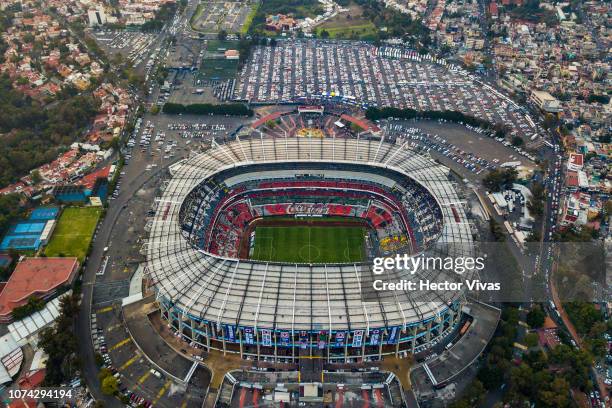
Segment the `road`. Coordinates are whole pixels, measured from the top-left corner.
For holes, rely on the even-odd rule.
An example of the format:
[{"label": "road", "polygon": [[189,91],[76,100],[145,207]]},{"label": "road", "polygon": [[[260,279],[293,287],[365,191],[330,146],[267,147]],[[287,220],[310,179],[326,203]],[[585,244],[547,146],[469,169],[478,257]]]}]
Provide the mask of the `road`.
[{"label": "road", "polygon": [[82,298],[81,310],[77,324],[77,337],[82,341],[79,341],[79,355],[82,361],[83,374],[90,391],[96,400],[103,400],[107,407],[122,407],[121,403],[114,398],[103,394],[97,377],[98,371],[94,358],[94,352],[90,328],[94,287],[96,279],[96,273],[99,269],[105,254],[104,248],[108,246],[113,229],[119,217],[137,191],[151,178],[159,175],[166,168],[160,168],[151,173],[141,172],[134,174],[131,180],[127,179],[124,183],[126,187],[119,196],[108,208],[106,214],[99,227],[83,272]]},{"label": "road", "polygon": [[[91,333],[91,318],[94,286],[96,281],[96,272],[100,269],[105,253],[104,249],[108,246],[112,232],[119,217],[137,191],[151,178],[160,175],[166,168],[161,166],[153,172],[144,172],[144,165],[138,166],[130,165],[126,174],[123,191],[108,207],[104,218],[100,223],[83,271],[82,280],[82,304],[77,323],[76,332],[79,342],[79,355],[82,361],[83,376],[94,399],[103,401],[106,407],[120,407],[124,405],[115,398],[103,394],[97,377],[98,369],[94,357],[94,351]],[[164,27],[159,37],[160,42],[166,39],[168,35],[173,35],[179,22],[186,26],[188,6],[179,19],[173,18],[171,28]],[[192,0],[190,5],[196,2]],[[169,161],[166,165],[172,164]]]}]

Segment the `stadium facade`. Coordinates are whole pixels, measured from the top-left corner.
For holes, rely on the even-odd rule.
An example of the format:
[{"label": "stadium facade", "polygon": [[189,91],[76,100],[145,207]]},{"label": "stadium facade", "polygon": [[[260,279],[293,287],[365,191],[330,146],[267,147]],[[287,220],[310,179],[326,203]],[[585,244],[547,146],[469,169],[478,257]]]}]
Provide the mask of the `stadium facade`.
[{"label": "stadium facade", "polygon": [[[454,255],[473,250],[469,224],[446,168],[408,148],[408,143],[362,134],[356,138],[335,138],[268,137],[259,130],[237,136],[232,140],[170,167],[171,176],[158,200],[146,247],[148,280],[156,295],[163,319],[192,346],[240,354],[244,358],[291,363],[301,356],[320,356],[332,362],[347,362],[377,359],[390,354],[401,356],[426,349],[448,335],[461,321],[464,296],[461,292],[373,292],[368,290],[372,279],[371,260],[373,256],[397,253],[420,254],[441,243],[452,248]],[[251,260],[253,231],[247,228],[253,221],[281,215],[287,217],[313,217],[340,216],[361,219],[370,226],[363,262],[318,263],[309,257],[308,262],[287,263]],[[394,278],[401,278],[402,272],[396,270]]]}]

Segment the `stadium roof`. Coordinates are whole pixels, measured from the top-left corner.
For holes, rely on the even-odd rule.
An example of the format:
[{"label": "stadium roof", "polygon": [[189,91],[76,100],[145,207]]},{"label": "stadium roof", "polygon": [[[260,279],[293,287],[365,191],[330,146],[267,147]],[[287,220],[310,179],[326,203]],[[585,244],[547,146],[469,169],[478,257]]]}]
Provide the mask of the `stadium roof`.
[{"label": "stadium roof", "polygon": [[27,303],[29,297],[33,296],[44,297],[61,286],[72,281],[78,268],[78,263],[77,258],[25,258],[18,263],[8,282],[0,294],[0,320],[7,321],[11,319],[11,314],[14,308],[21,306]]},{"label": "stadium roof", "polygon": [[440,206],[443,219],[442,236],[437,241],[465,249],[472,249],[471,231],[463,208],[454,204],[460,201],[448,175],[449,169],[408,148],[408,144],[398,145],[380,141],[337,138],[257,138],[220,145],[171,167],[172,177],[159,200],[147,244],[147,270],[159,298],[170,303],[190,317],[219,324],[295,330],[347,330],[405,326],[435,319],[462,295],[458,291],[406,292],[384,292],[380,297],[365,301],[362,297],[363,276],[372,276],[368,265],[352,264],[287,264],[223,258],[195,248],[182,236],[179,215],[186,196],[205,179],[225,169],[253,163],[334,163],[338,162],[360,164],[396,172],[414,180],[429,190]]}]

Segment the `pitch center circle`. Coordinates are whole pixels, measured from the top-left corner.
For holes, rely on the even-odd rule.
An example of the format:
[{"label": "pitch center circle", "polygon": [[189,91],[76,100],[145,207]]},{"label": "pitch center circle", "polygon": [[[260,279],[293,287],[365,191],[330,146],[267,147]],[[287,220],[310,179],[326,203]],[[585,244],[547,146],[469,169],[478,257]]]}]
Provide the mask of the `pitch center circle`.
[{"label": "pitch center circle", "polygon": [[313,262],[319,259],[321,253],[319,248],[316,246],[311,244],[307,244],[302,246],[302,247],[299,251],[299,255],[301,259],[305,262]]}]

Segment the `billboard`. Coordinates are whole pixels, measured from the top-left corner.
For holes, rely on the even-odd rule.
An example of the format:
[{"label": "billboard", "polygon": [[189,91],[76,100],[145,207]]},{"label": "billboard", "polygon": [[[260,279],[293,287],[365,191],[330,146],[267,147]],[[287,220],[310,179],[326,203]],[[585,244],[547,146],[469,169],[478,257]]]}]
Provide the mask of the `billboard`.
[{"label": "billboard", "polygon": [[248,328],[244,328],[244,340],[245,344],[249,345],[253,345],[254,343],[254,333],[253,328],[247,327]]},{"label": "billboard", "polygon": [[353,336],[352,347],[361,347],[362,345],[363,340],[364,330],[357,330],[353,331]]},{"label": "billboard", "polygon": [[225,339],[231,342],[235,342],[235,327],[232,325],[225,325],[223,326],[224,330],[224,335]]},{"label": "billboard", "polygon": [[261,330],[262,338],[262,345],[265,346],[271,346],[272,344],[272,335],[271,330],[267,329],[263,329]]},{"label": "billboard", "polygon": [[380,342],[380,334],[381,330],[379,329],[375,329],[370,331],[370,345],[374,346],[379,344]]}]

